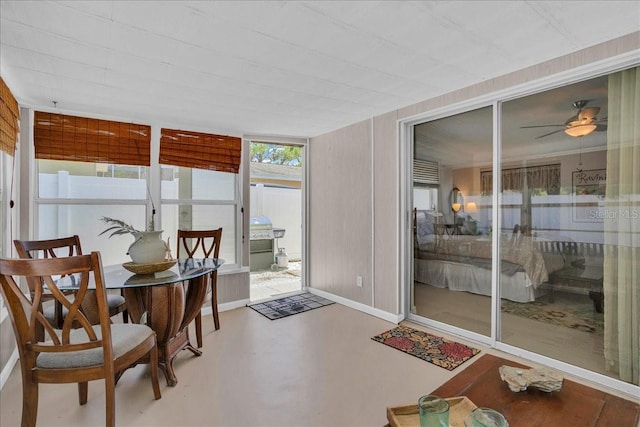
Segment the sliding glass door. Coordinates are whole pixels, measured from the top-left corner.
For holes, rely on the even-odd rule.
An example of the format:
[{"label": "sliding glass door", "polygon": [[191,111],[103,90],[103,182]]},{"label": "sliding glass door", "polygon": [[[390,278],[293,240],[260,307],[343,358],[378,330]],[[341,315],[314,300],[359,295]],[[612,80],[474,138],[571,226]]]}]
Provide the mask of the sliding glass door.
[{"label": "sliding glass door", "polygon": [[[492,107],[487,107],[418,125],[414,130],[414,215],[415,226],[413,300],[414,314],[486,336],[491,336],[491,293],[492,289],[491,270],[492,244],[490,236],[491,230],[491,198],[482,196],[479,172],[492,166]],[[426,184],[420,167],[426,164],[436,170],[437,183]]]},{"label": "sliding glass door", "polygon": [[[498,102],[499,137],[492,138],[493,108],[487,107],[414,125],[414,159],[438,165],[439,181],[429,194],[438,193],[437,203],[424,203],[414,177],[414,224],[412,312],[432,325],[473,337],[475,333],[494,337],[497,342],[559,361],[558,366],[575,367],[636,386],[640,384],[640,168],[640,70],[636,67],[530,95]],[[491,305],[492,281],[498,285],[500,302]],[[492,243],[498,244],[499,259],[492,270]],[[497,223],[492,222],[494,200],[498,200]]]},{"label": "sliding glass door", "polygon": [[501,208],[504,229],[511,229],[510,252],[531,259],[530,265],[521,264],[529,277],[530,300],[522,301],[506,298],[502,300],[502,341],[591,371],[638,384],[640,331],[638,314],[640,310],[640,267],[638,250],[640,239],[640,175],[636,166],[640,160],[640,112],[638,106],[639,75],[637,68],[596,78],[503,103],[501,172],[502,184]]}]

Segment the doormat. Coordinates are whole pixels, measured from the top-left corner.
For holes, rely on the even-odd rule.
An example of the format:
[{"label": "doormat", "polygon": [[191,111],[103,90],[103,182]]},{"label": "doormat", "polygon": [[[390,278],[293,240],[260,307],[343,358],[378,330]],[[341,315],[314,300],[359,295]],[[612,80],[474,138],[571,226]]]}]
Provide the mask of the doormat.
[{"label": "doormat", "polygon": [[371,338],[374,340],[451,371],[479,353],[481,351],[472,347],[405,326],[399,326]]},{"label": "doormat", "polygon": [[282,298],[271,301],[258,303],[248,306],[259,313],[272,320],[278,319],[333,304],[335,303],[327,299],[307,292],[302,294]]}]

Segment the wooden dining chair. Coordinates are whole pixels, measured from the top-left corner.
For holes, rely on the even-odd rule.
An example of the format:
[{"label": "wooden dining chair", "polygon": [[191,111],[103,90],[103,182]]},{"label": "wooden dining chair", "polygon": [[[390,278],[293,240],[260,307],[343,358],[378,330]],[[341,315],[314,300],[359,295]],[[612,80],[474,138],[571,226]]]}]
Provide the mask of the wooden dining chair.
[{"label": "wooden dining chair", "polygon": [[[222,228],[198,231],[190,230],[183,230],[179,229],[177,233],[177,247],[176,258],[192,258],[201,256],[204,258],[218,258],[219,254],[222,232]],[[209,276],[209,281],[207,295],[207,299],[211,301],[211,304],[215,330],[220,329],[217,299],[217,268]],[[195,319],[197,346],[202,348],[202,316],[200,311]]]},{"label": "wooden dining chair", "polygon": [[[79,237],[76,235],[72,235],[74,236],[45,240],[14,240],[14,244],[20,258],[52,258],[66,256],[82,255],[82,251]],[[111,317],[116,315],[122,313],[124,322],[128,323],[125,298],[121,295],[108,294],[107,297],[109,312]],[[43,308],[44,315],[55,325],[61,325],[66,314],[65,309],[58,304]],[[33,281],[30,279],[29,284],[30,292],[33,292]],[[48,298],[43,298],[44,303]]]},{"label": "wooden dining chair", "polygon": [[[23,427],[36,425],[38,404],[38,383],[78,383],[79,403],[83,406],[87,401],[88,381],[105,379],[106,416],[106,426],[115,426],[115,390],[116,372],[121,372],[142,359],[150,363],[152,384],[155,399],[161,398],[158,380],[158,352],[155,332],[146,325],[127,323],[111,324],[108,308],[100,254],[94,251],[89,255],[40,259],[0,259],[0,286],[8,308],[17,344],[21,366],[23,391],[22,422]],[[39,310],[46,287],[52,298],[65,308],[67,313],[59,330]],[[99,320],[97,325],[92,325],[81,309],[81,303],[91,297],[95,298]],[[59,288],[60,276],[72,276],[73,274],[75,297],[64,292]],[[28,278],[36,278],[31,298],[25,295],[19,285],[20,281]],[[38,324],[45,330],[45,338],[39,339],[36,332]],[[89,282],[95,283],[95,292],[89,293]],[[90,272],[94,277],[90,281]]]}]

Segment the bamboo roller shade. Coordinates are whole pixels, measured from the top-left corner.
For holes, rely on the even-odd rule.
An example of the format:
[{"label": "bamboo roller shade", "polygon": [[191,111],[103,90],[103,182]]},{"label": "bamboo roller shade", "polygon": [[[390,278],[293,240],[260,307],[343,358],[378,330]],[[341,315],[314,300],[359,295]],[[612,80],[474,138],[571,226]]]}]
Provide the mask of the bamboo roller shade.
[{"label": "bamboo roller shade", "polygon": [[160,144],[160,163],[164,164],[223,172],[238,173],[241,157],[241,138],[235,137],[162,128]]},{"label": "bamboo roller shade", "polygon": [[14,157],[17,142],[19,113],[19,108],[16,100],[2,78],[0,76],[0,150],[4,151]]},{"label": "bamboo roller shade", "polygon": [[144,125],[42,112],[35,112],[34,125],[35,158],[43,159],[94,162],[127,165],[150,166],[150,146],[151,130],[150,126]]}]

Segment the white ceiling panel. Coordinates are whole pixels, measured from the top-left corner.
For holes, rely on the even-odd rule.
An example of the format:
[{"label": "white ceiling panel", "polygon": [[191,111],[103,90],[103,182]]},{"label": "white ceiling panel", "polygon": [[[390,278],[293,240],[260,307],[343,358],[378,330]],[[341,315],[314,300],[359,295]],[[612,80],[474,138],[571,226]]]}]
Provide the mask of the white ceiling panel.
[{"label": "white ceiling panel", "polygon": [[60,109],[81,114],[107,116],[141,122],[168,122],[202,131],[298,136],[313,136],[448,92],[640,30],[640,1],[410,1],[114,1],[0,1],[0,72],[20,103],[37,108],[50,108],[56,100]]}]

